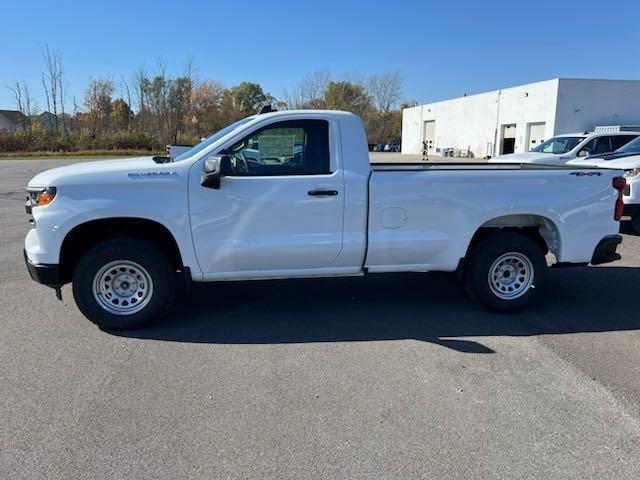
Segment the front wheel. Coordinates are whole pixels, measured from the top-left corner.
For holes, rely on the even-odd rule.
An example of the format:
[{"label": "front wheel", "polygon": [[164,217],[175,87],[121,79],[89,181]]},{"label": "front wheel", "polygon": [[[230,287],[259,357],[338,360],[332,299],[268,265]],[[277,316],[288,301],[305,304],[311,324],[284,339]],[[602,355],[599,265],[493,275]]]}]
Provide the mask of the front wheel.
[{"label": "front wheel", "polygon": [[151,243],[135,239],[111,239],[103,242],[90,249],[80,260],[75,268],[72,281],[74,298],[81,312],[89,319],[102,328],[112,330],[140,328],[159,318],[169,307],[173,299],[175,287],[175,275],[167,256]]},{"label": "front wheel", "polygon": [[497,312],[509,312],[518,310],[523,308],[531,302],[543,285],[547,267],[544,253],[538,244],[531,239],[518,233],[504,232],[491,235],[480,241],[474,246],[468,259],[465,263],[464,282],[465,288],[471,297],[478,301],[488,309]]}]

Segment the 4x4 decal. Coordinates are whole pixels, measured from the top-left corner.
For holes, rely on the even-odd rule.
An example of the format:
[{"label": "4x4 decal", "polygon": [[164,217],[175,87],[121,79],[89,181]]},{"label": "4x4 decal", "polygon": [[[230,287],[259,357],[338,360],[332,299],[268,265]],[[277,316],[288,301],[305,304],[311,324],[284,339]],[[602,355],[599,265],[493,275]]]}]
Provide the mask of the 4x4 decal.
[{"label": "4x4 decal", "polygon": [[591,171],[587,172],[571,172],[570,175],[574,175],[579,177],[586,176],[600,176],[603,174],[600,172],[594,171]]}]

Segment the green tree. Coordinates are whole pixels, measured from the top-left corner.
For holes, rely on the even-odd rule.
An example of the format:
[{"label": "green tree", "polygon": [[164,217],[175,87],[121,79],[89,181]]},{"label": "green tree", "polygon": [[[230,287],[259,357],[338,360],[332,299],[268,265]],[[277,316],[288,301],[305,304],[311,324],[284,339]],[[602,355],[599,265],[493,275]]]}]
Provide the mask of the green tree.
[{"label": "green tree", "polygon": [[234,107],[243,116],[248,116],[256,113],[266,104],[274,98],[265,93],[259,84],[248,82],[243,82],[232,88],[230,92]]},{"label": "green tree", "polygon": [[332,81],[327,84],[325,96],[325,102],[326,108],[334,110],[343,110],[352,112],[364,118],[372,108],[372,104],[371,99],[364,86],[345,81]]},{"label": "green tree", "polygon": [[111,102],[111,127],[116,130],[129,130],[130,124],[133,114],[133,113],[128,103],[123,98],[117,98]]}]

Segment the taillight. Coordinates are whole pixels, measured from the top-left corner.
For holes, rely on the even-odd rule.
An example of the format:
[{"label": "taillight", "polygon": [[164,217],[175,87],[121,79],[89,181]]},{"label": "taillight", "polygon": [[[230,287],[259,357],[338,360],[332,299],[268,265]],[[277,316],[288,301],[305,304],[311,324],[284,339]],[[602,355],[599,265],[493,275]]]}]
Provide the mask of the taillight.
[{"label": "taillight", "polygon": [[621,177],[615,177],[613,180],[613,187],[618,191],[618,195],[615,206],[614,215],[614,220],[619,221],[623,214],[624,207],[623,196],[626,186],[626,182],[625,178]]},{"label": "taillight", "polygon": [[170,156],[170,147],[168,146],[166,146],[165,150],[166,156]]}]

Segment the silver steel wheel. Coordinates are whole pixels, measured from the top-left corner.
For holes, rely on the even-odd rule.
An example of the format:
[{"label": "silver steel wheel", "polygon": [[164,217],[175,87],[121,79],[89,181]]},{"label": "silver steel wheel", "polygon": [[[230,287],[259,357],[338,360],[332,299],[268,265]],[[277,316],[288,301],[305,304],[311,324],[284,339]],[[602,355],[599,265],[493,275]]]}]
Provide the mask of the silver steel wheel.
[{"label": "silver steel wheel", "polygon": [[517,252],[510,252],[502,255],[494,261],[489,270],[488,276],[488,280],[492,293],[501,299],[508,300],[513,300],[522,296],[531,288],[534,278],[534,270],[533,265],[527,256]]},{"label": "silver steel wheel", "polygon": [[153,292],[153,283],[151,277],[145,268],[135,262],[127,260],[116,260],[105,265],[95,274],[93,282],[93,290],[94,298],[101,307],[109,313],[116,315],[130,315],[140,311],[150,302]]}]

